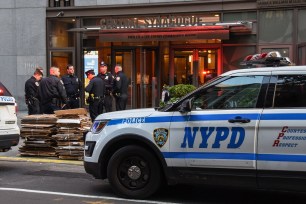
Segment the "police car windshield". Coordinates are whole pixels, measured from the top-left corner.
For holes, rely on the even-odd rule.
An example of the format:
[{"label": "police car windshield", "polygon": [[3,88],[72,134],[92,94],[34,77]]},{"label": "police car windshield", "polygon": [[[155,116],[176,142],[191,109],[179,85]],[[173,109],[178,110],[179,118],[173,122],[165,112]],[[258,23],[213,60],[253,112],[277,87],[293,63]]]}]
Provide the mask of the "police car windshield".
[{"label": "police car windshield", "polygon": [[11,96],[11,94],[1,82],[0,83],[0,96]]},{"label": "police car windshield", "polygon": [[158,109],[159,111],[164,112],[170,111],[179,104],[180,104],[180,102],[184,100],[190,96],[192,94],[200,89],[202,89],[208,86],[209,86],[217,81],[219,81],[219,79],[224,78],[226,77],[216,76],[218,77],[213,78],[201,86],[196,89],[185,96],[184,96],[178,100],[173,103],[167,104],[165,107]]}]

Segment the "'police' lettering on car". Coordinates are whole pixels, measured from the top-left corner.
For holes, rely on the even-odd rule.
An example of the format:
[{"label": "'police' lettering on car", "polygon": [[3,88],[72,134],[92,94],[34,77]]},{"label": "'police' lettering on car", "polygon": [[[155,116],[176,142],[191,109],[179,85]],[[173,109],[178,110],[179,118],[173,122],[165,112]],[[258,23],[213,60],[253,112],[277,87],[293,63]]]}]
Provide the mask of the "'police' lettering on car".
[{"label": "'police' lettering on car", "polygon": [[145,123],[145,118],[143,117],[139,117],[141,118],[126,118],[122,120],[122,124],[132,124]]}]

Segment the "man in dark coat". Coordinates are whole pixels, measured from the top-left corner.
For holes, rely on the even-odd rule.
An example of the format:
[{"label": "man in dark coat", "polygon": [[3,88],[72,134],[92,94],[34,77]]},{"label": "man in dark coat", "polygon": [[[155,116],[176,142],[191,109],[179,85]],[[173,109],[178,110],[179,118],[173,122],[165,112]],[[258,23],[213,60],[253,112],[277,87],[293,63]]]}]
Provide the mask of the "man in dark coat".
[{"label": "man in dark coat", "polygon": [[67,95],[67,99],[68,99],[66,108],[74,109],[75,108],[79,108],[80,106],[80,94],[82,90],[82,83],[80,79],[74,74],[75,70],[74,71],[74,66],[69,64],[68,66],[67,64],[67,75],[64,76],[63,75],[62,80],[64,84]]},{"label": "man in dark coat", "polygon": [[104,104],[105,112],[110,112],[112,111],[112,107],[113,99],[112,94],[111,96],[113,85],[113,75],[109,72],[107,72],[107,64],[106,64],[102,61],[100,65],[99,72],[98,76],[104,81],[106,90],[105,91],[104,100]]},{"label": "man in dark coat", "polygon": [[116,102],[116,110],[125,110],[128,98],[128,79],[126,75],[122,72],[122,68],[120,65],[116,65],[115,70],[116,76],[115,74],[113,89],[113,94],[115,98]]},{"label": "man in dark coat", "polygon": [[105,90],[105,84],[103,80],[100,77],[96,76],[93,70],[89,70],[85,72],[85,73],[87,77],[90,81],[88,85],[85,87],[85,91],[89,93],[89,97],[87,98],[87,102],[89,105],[89,111],[92,122],[98,115],[103,113],[103,106]]},{"label": "man in dark coat", "polygon": [[34,72],[33,76],[26,81],[25,86],[25,97],[26,103],[28,107],[28,114],[31,115],[36,114],[40,114],[40,104],[39,89],[39,85],[42,78],[43,74],[41,70],[42,68],[38,67],[40,68],[36,68],[35,72]]},{"label": "man in dark coat", "polygon": [[67,97],[64,85],[63,84],[62,80],[59,79],[60,73],[59,68],[54,66],[50,68],[50,76],[42,79],[40,85],[39,92],[41,99],[41,112],[45,114],[53,114],[55,110],[59,110],[64,108],[63,107],[67,104]]}]

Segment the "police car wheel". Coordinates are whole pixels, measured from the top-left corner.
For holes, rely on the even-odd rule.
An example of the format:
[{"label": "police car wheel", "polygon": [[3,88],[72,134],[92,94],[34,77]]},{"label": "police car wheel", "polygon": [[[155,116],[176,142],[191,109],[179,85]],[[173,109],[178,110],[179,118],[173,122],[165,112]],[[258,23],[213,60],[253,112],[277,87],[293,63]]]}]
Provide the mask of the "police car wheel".
[{"label": "police car wheel", "polygon": [[114,191],[120,195],[129,198],[145,198],[151,195],[156,192],[159,187],[161,183],[161,171],[157,159],[149,152],[143,148],[138,146],[130,145],[132,146],[127,146],[120,149],[112,156],[109,162],[107,170],[108,179]]}]

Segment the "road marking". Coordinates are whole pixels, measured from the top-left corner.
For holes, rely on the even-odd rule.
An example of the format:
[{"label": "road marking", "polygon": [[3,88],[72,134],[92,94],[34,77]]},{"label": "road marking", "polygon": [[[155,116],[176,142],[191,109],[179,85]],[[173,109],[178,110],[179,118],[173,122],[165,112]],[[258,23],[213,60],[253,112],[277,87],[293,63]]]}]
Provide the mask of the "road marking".
[{"label": "road marking", "polygon": [[125,201],[138,203],[142,203],[159,204],[175,204],[177,203],[164,202],[156,201],[144,200],[140,200],[128,199],[120,198],[105,196],[96,196],[90,195],[74,194],[58,192],[46,191],[31,190],[27,189],[13,188],[1,188],[0,186],[0,191],[10,191],[21,192],[34,193],[41,194],[58,195],[74,197],[88,198],[99,199],[111,200],[120,201]]},{"label": "road marking", "polygon": [[25,161],[29,162],[44,163],[51,163],[66,164],[81,165],[79,166],[83,165],[83,161],[65,160],[52,159],[36,158],[30,158],[16,157],[12,157],[0,156],[0,160],[9,161]]}]

